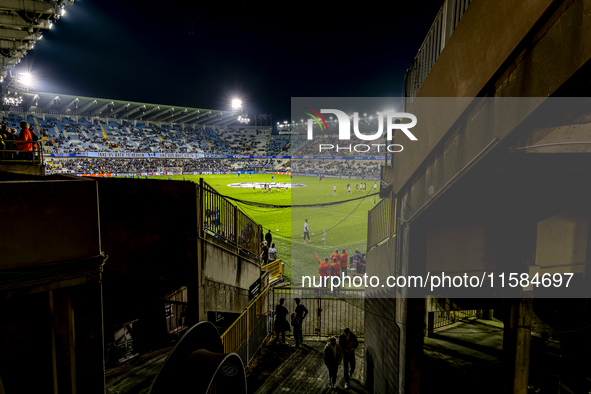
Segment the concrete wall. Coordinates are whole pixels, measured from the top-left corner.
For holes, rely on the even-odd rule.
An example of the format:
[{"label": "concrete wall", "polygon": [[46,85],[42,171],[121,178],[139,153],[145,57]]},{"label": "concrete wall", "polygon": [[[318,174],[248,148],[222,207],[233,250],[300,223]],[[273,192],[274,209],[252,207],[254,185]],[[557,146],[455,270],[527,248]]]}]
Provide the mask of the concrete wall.
[{"label": "concrete wall", "polygon": [[216,246],[217,239],[207,236],[208,241],[203,242],[204,251],[202,263],[202,277],[201,282],[203,286],[205,311],[217,311],[235,313],[241,313],[248,304],[248,289],[261,275],[260,265],[251,259],[239,254],[238,249],[224,243],[222,247]]},{"label": "concrete wall", "polygon": [[[471,97],[485,93],[499,97],[546,97],[552,94],[591,59],[591,43],[581,38],[591,36],[591,1],[564,2],[559,8],[551,0],[539,0],[524,2],[479,0],[472,2],[428,76],[413,103],[406,106],[406,111],[415,114],[419,121],[413,132],[420,141],[411,143],[401,132],[394,140],[404,146],[404,153],[394,155],[392,168],[386,168],[385,179],[394,184],[394,191],[399,192],[417,173],[422,173],[437,160],[435,152],[442,155],[445,148],[464,142],[465,138],[457,140],[457,128],[450,127],[469,106]],[[465,97],[454,102],[443,112],[433,100],[427,105],[419,99],[429,97]],[[474,156],[460,145],[462,156],[455,167],[460,168]],[[495,137],[503,138],[519,123],[508,123],[495,130],[504,131]],[[472,147],[482,149],[492,138],[485,142],[471,141]],[[524,114],[536,108],[542,100],[532,100],[530,110],[521,109]],[[480,131],[467,134],[472,137],[481,138]],[[515,121],[519,119],[520,114],[514,114]],[[430,118],[430,114],[436,114],[437,118]],[[433,192],[438,190],[436,183]],[[488,34],[478,34],[484,31]]]},{"label": "concrete wall", "polygon": [[493,270],[496,266],[496,262],[494,256],[487,255],[487,239],[486,228],[467,224],[457,224],[452,226],[442,227],[429,227],[427,235],[427,254],[426,271],[433,273],[444,271],[446,274],[454,272],[468,272],[480,269],[484,271],[487,270]]},{"label": "concrete wall", "polygon": [[[399,367],[400,329],[396,322],[396,314],[397,302],[396,298],[367,298],[365,302],[366,307],[365,314],[365,336],[364,342],[365,370],[366,374],[364,378],[367,389],[373,393],[397,393],[399,388]],[[396,297],[393,293],[390,297]]]},{"label": "concrete wall", "polygon": [[2,253],[0,260],[0,270],[56,262],[80,259],[100,255],[101,245],[99,234],[99,226],[97,188],[95,182],[89,181],[77,180],[73,181],[28,181],[0,182],[0,216],[4,225],[0,227],[0,249]]},{"label": "concrete wall", "polygon": [[117,274],[129,276],[131,280],[151,279],[166,280],[187,280],[189,265],[197,265],[197,235],[198,227],[197,184],[190,182],[184,182],[160,180],[143,180],[119,178],[97,178],[101,208],[101,231],[103,250],[110,256],[104,271],[106,275]]},{"label": "concrete wall", "polygon": [[[535,264],[541,268],[555,266],[568,266],[586,263],[588,253],[589,219],[575,212],[566,212],[554,216],[538,223],[537,230],[537,240]],[[570,271],[561,268],[561,272],[568,272]],[[585,268],[581,266],[578,271]]]}]

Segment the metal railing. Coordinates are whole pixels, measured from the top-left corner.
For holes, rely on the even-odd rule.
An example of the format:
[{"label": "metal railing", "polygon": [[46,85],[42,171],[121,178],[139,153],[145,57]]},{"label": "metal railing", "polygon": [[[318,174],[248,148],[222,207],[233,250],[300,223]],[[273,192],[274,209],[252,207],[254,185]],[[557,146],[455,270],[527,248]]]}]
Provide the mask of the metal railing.
[{"label": "metal railing", "polygon": [[393,217],[391,214],[392,197],[388,197],[381,200],[373,209],[368,212],[368,223],[367,246],[367,250],[369,250],[395,233],[395,227],[393,224]]},{"label": "metal railing", "polygon": [[267,337],[269,332],[269,308],[268,301],[269,287],[267,287],[252,301],[245,310],[221,336],[221,338],[225,353],[235,352],[241,357],[245,366],[247,366]]},{"label": "metal railing", "polygon": [[0,163],[5,164],[26,164],[43,165],[44,161],[43,150],[43,145],[41,140],[33,142],[29,141],[25,142],[16,140],[18,141],[4,141],[5,143],[20,144],[29,144],[33,145],[32,150],[12,149],[3,149],[4,145],[0,145]]},{"label": "metal railing", "polygon": [[417,54],[405,74],[404,89],[404,97],[413,101],[436,61],[472,0],[446,0],[440,9],[423,42]]},{"label": "metal railing", "polygon": [[[343,333],[343,327],[347,326],[359,338],[364,338],[365,299],[361,291],[348,289],[339,290],[335,293],[331,292],[327,294],[323,291],[318,289],[306,288],[276,287],[271,291],[269,305],[274,308],[271,314],[272,318],[275,305],[279,304],[281,297],[286,299],[284,304],[290,312],[294,312],[296,306],[294,298],[298,297],[309,312],[308,316],[302,321],[302,330],[303,336],[312,336],[321,337],[338,336]],[[293,335],[288,330],[287,335]]]},{"label": "metal railing", "polygon": [[437,328],[452,324],[458,321],[472,317],[476,316],[478,310],[461,310],[457,311],[440,311],[430,312],[434,314],[434,321],[433,328]]},{"label": "metal railing", "polygon": [[272,280],[279,277],[283,277],[284,269],[284,265],[281,259],[279,259],[261,267],[261,270],[265,270],[270,272],[269,280]]},{"label": "metal railing", "polygon": [[204,232],[207,232],[253,254],[258,258],[260,254],[261,234],[261,226],[225,198],[218,193],[201,178],[200,183],[202,206],[202,227]]}]

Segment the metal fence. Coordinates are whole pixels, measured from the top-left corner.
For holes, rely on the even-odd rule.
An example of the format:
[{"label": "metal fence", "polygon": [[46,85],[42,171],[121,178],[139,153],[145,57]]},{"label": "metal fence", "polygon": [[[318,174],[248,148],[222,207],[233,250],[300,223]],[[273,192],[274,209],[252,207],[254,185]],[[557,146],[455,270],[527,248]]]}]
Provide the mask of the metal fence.
[{"label": "metal fence", "polygon": [[391,215],[392,197],[387,197],[379,202],[373,209],[368,212],[368,218],[367,251],[394,234],[395,228],[393,224],[393,216]]},{"label": "metal fence", "polygon": [[261,267],[261,270],[269,271],[270,275],[268,280],[272,280],[275,278],[282,277],[284,272],[284,265],[281,259],[279,259]]},{"label": "metal fence", "polygon": [[238,247],[248,251],[258,257],[260,253],[261,233],[261,226],[225,198],[218,193],[201,178],[200,182],[202,206],[202,227],[204,231],[224,240]]},{"label": "metal fence", "polygon": [[[296,306],[294,298],[301,298],[301,304],[308,308],[309,314],[302,322],[302,331],[304,336],[313,336],[320,337],[337,336],[343,333],[343,327],[347,326],[359,338],[364,338],[365,299],[361,291],[348,289],[331,292],[324,290],[305,288],[280,287],[272,290],[269,294],[269,303],[272,308],[271,317],[276,306],[282,297],[286,300],[284,304],[290,312],[294,312]],[[288,330],[287,335],[293,335]]]},{"label": "metal fence", "polygon": [[[0,161],[3,164],[11,164],[44,165],[43,147],[43,140],[33,141],[5,140],[4,144],[0,144]],[[27,144],[33,144],[32,151],[29,151],[16,149],[16,144],[22,145]],[[7,147],[14,146],[12,149],[6,149]]]},{"label": "metal fence", "polygon": [[472,0],[446,0],[434,20],[425,39],[420,47],[418,52],[407,71],[405,76],[404,89],[404,96],[410,99],[410,103],[414,99],[423,83],[429,74],[435,62],[444,48],[452,33],[457,26]]},{"label": "metal fence", "polygon": [[461,310],[459,311],[443,311],[431,312],[433,315],[433,328],[437,328],[452,324],[463,319],[465,319],[476,316],[478,310]]},{"label": "metal fence", "polygon": [[221,338],[225,353],[235,352],[241,357],[245,366],[249,364],[268,335],[269,331],[269,308],[268,301],[269,287],[266,287],[249,305],[246,309],[221,336]]}]

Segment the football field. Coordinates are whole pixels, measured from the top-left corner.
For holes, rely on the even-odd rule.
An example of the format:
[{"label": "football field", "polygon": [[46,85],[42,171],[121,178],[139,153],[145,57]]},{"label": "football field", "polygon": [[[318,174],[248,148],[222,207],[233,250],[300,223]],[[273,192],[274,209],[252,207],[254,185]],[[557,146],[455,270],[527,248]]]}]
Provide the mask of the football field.
[{"label": "football field", "polygon": [[[344,248],[351,257],[357,248],[363,254],[366,250],[368,212],[379,201],[378,196],[372,196],[374,181],[366,181],[367,191],[356,191],[356,184],[361,180],[325,178],[321,181],[316,177],[295,176],[263,174],[244,175],[230,174],[226,175],[193,175],[161,176],[156,178],[199,182],[200,177],[222,195],[253,202],[289,206],[289,208],[255,207],[231,201],[257,222],[263,226],[265,235],[270,229],[279,257],[285,262],[285,277],[295,284],[301,284],[302,276],[318,276],[318,264],[315,258],[315,252],[320,258],[328,257],[338,248],[340,254]],[[273,182],[272,176],[276,182],[299,184],[303,186],[264,192],[258,187],[253,191],[252,187],[231,187],[229,184],[257,182]],[[303,242],[304,219],[308,219],[311,242]],[[317,204],[341,202],[340,204],[325,206],[316,206]],[[347,184],[351,184],[351,196],[347,191]],[[333,190],[336,185],[336,196]]]}]

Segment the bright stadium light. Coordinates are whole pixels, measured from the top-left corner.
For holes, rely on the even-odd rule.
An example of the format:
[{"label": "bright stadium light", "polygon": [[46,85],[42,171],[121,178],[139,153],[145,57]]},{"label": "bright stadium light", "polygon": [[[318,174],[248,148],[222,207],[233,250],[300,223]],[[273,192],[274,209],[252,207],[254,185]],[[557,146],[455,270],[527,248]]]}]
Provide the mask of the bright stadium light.
[{"label": "bright stadium light", "polygon": [[232,109],[238,110],[242,108],[242,101],[239,99],[233,99],[232,102]]},{"label": "bright stadium light", "polygon": [[33,82],[33,77],[30,73],[26,72],[18,74],[18,81],[24,85],[26,86],[30,86]]}]

